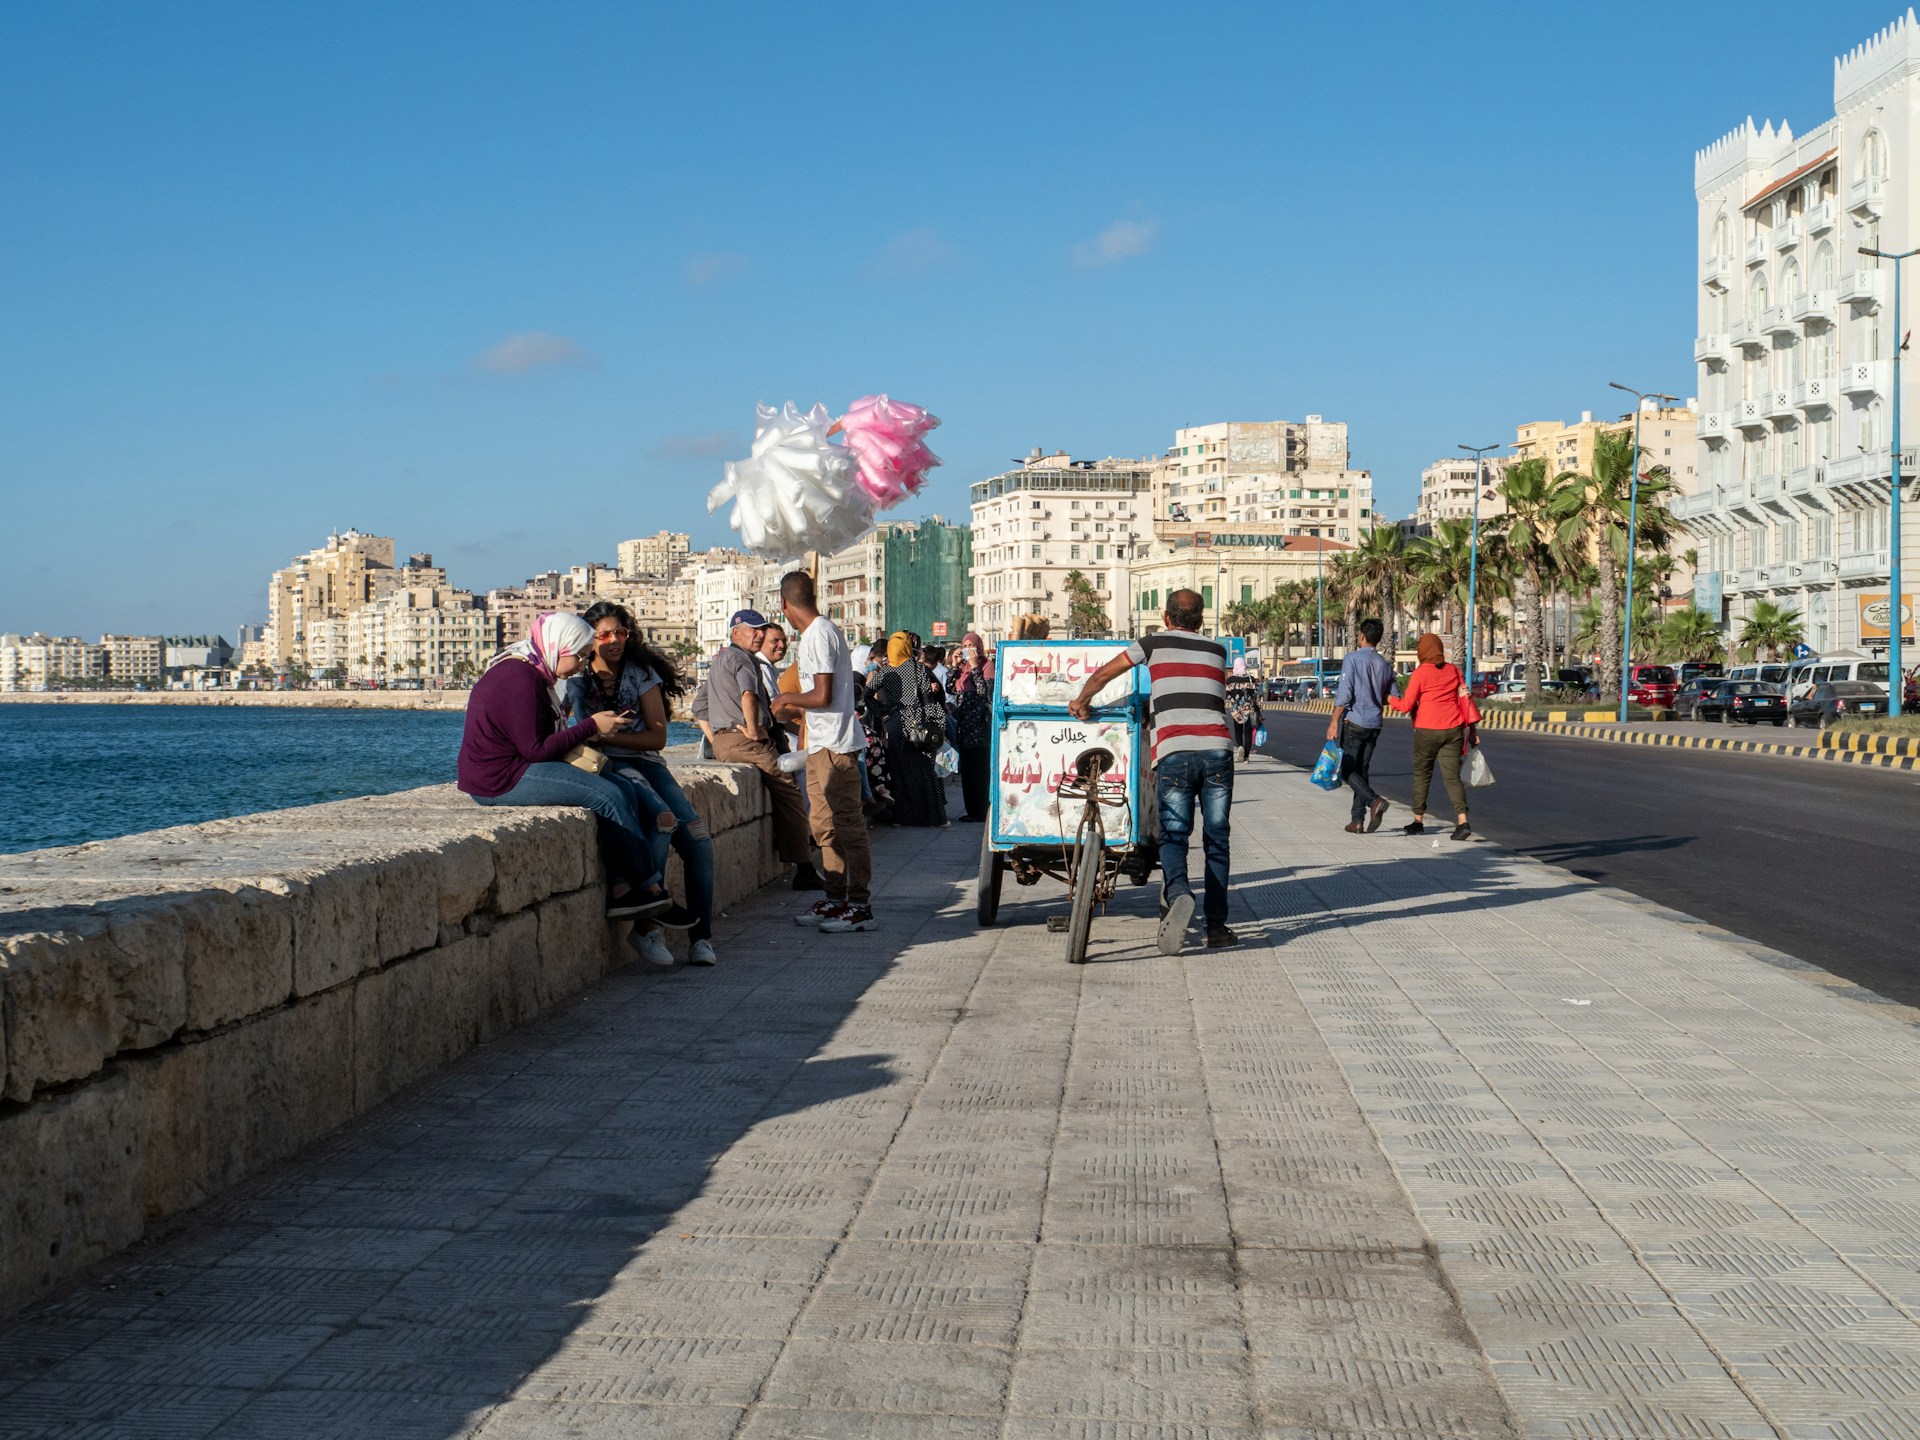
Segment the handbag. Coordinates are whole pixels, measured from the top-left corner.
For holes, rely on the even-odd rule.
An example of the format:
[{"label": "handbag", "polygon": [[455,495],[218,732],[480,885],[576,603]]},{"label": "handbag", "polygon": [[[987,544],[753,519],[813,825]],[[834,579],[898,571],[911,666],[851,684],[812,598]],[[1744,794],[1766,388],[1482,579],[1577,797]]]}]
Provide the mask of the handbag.
[{"label": "handbag", "polygon": [[913,684],[913,701],[903,718],[902,726],[903,736],[908,744],[930,755],[936,754],[946,742],[944,724],[936,728],[928,719],[925,690],[913,682],[913,677],[903,677],[908,684]]},{"label": "handbag", "polygon": [[611,761],[605,752],[587,745],[578,745],[568,752],[562,757],[564,762],[589,773],[597,775],[603,772]]}]

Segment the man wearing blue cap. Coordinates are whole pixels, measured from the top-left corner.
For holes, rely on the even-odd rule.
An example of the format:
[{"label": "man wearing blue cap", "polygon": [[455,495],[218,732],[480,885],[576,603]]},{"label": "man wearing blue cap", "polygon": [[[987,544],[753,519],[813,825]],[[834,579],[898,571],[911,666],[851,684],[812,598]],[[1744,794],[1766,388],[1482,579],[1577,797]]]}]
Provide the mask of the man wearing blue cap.
[{"label": "man wearing blue cap", "polygon": [[772,806],[775,849],[781,861],[795,865],[797,882],[813,874],[805,803],[794,777],[779,768],[780,734],[757,654],[767,622],[761,612],[744,608],[731,615],[728,645],[712,660],[704,689],[704,718],[711,731],[715,759],[725,762],[749,764],[760,770]]}]

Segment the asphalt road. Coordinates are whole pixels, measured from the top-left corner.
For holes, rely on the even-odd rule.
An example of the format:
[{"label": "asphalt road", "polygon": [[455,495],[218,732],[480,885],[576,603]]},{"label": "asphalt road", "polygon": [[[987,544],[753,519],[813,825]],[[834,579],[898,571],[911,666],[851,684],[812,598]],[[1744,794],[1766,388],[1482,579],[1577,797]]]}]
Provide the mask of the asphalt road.
[{"label": "asphalt road", "polygon": [[[1483,737],[1497,783],[1468,793],[1475,831],[1509,848],[1698,917],[1813,964],[1905,1004],[1920,1005],[1920,774],[1737,753],[1637,746],[1490,730]],[[1411,740],[1405,723],[1389,721],[1371,771],[1376,788],[1396,805],[1369,844],[1408,844],[1391,829],[1407,821],[1411,787]],[[1268,755],[1310,767],[1325,739],[1327,717],[1267,711]],[[1437,784],[1428,822],[1449,803]]]}]

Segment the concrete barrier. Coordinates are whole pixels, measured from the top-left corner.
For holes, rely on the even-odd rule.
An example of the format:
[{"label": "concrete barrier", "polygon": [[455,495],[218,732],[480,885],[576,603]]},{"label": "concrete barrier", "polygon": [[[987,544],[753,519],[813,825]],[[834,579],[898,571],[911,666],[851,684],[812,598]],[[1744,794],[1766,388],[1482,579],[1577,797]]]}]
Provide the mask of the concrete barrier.
[{"label": "concrete barrier", "polygon": [[[150,1223],[191,1207],[319,1138],[469,1050],[533,1018],[632,956],[608,921],[593,820],[585,810],[480,807],[447,785],[139,834],[75,847],[0,856],[0,1315],[19,1307],[89,1264],[138,1240]],[[674,766],[715,838],[717,904],[731,904],[775,877],[769,810],[759,773],[741,765]],[[679,893],[677,858],[668,882]]]}]

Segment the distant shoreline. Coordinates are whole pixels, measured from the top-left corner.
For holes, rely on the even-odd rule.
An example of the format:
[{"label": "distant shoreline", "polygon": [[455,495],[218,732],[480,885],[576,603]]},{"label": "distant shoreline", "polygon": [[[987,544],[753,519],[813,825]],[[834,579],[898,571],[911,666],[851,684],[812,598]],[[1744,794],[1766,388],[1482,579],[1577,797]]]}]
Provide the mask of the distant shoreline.
[{"label": "distant shoreline", "polygon": [[0,692],[0,703],[74,705],[97,704],[199,706],[203,707],[465,711],[469,692],[461,688],[439,691],[168,691]]}]

